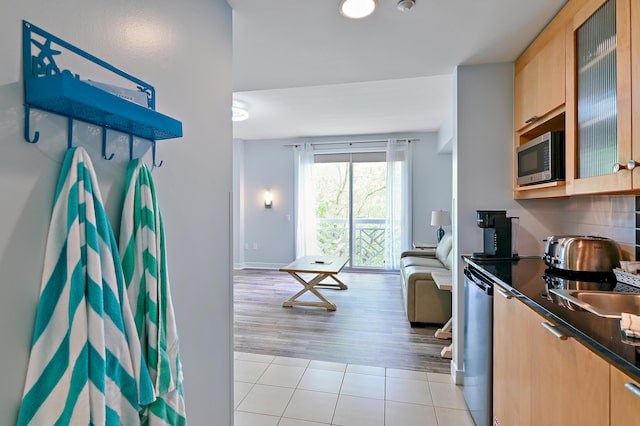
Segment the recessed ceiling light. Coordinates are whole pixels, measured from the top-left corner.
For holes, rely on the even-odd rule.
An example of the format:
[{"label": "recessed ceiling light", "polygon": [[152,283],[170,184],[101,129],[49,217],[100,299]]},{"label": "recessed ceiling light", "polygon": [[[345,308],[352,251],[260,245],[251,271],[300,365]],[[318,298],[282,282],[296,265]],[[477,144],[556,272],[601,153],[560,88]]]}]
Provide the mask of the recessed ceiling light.
[{"label": "recessed ceiling light", "polygon": [[414,5],[415,7],[415,0],[399,0],[397,4],[397,7],[400,11],[405,12],[409,11]]},{"label": "recessed ceiling light", "polygon": [[232,121],[241,121],[246,120],[249,116],[248,112],[246,108],[246,104],[243,103],[238,101],[234,101],[232,105]]},{"label": "recessed ceiling light", "polygon": [[366,17],[370,15],[375,10],[376,6],[377,0],[340,0],[339,7],[341,14],[348,18],[354,19],[358,19]]}]

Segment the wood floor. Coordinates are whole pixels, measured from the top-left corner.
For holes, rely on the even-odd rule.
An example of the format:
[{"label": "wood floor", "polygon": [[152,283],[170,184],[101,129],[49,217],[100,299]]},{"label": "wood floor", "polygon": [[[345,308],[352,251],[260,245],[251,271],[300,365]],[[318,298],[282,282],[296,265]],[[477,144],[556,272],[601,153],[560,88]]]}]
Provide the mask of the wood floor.
[{"label": "wood floor", "polygon": [[[450,361],[440,357],[440,350],[452,341],[436,339],[433,332],[440,326],[411,327],[407,320],[403,308],[399,274],[343,272],[338,276],[350,288],[346,290],[320,289],[321,293],[338,307],[336,311],[330,312],[323,308],[298,306],[287,308],[282,307],[282,302],[300,290],[302,286],[289,275],[283,272],[266,270],[235,270],[234,275],[234,347],[235,351],[299,358],[443,373],[450,373]],[[306,293],[301,300],[316,300],[311,293]]]}]

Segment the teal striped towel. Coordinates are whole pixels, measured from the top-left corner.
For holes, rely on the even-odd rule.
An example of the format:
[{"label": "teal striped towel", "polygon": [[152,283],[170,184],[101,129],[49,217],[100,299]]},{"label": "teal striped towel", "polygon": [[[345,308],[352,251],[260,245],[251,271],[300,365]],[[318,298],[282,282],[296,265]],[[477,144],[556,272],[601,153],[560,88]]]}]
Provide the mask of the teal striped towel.
[{"label": "teal striped towel", "polygon": [[72,148],[66,154],[57,187],[45,254],[43,277],[23,398],[17,425],[139,425],[139,408],[153,400],[153,391],[147,368],[144,362],[125,288],[120,260],[114,236],[102,203],[97,181],[89,156],[83,148]]},{"label": "teal striped towel", "polygon": [[152,380],[157,398],[143,413],[142,423],[152,425],[186,425],[186,414],[182,382],[183,378],[178,345],[178,337],[169,285],[163,220],[158,205],[154,184],[150,170],[139,159],[130,162],[127,174],[127,186],[122,216],[119,242],[126,285],[140,340]]}]

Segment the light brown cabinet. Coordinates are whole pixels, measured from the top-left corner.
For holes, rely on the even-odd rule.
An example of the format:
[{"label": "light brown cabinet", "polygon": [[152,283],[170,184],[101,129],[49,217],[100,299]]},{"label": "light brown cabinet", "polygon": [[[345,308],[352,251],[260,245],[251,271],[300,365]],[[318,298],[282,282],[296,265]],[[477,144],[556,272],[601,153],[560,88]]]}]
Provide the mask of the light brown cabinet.
[{"label": "light brown cabinet", "polygon": [[534,47],[518,60],[515,65],[514,82],[514,118],[516,131],[525,127],[545,120],[549,113],[565,104],[565,31],[559,30],[549,36],[540,47]]},{"label": "light brown cabinet", "polygon": [[[516,61],[514,68],[514,114],[515,148],[548,131],[565,130],[566,86],[566,43],[567,26],[576,11],[584,0],[571,0],[557,15]],[[553,182],[535,185],[518,185],[515,153],[514,149],[514,199],[558,197],[566,197],[565,181]]]},{"label": "light brown cabinet", "polygon": [[611,365],[610,397],[611,405],[610,409],[611,413],[611,426],[640,426],[640,383],[632,379],[624,373]]},{"label": "light brown cabinet", "polygon": [[609,364],[579,342],[563,333],[540,316],[531,336],[535,343],[532,385],[532,416],[534,425],[567,425],[600,426],[609,424]]},{"label": "light brown cabinet", "polygon": [[[640,2],[633,0],[570,0],[518,60],[515,65],[514,108],[515,148],[547,130],[565,130],[566,150],[566,183],[548,183],[519,187],[514,176],[514,198],[544,198],[591,194],[640,194],[640,44],[631,41],[640,39]],[[564,69],[564,94],[560,108],[557,95],[558,81],[556,74],[559,69]],[[524,123],[532,116],[539,115],[536,111],[548,111],[540,119],[528,124]],[[547,61],[550,57],[553,61],[564,60],[561,68],[555,68]],[[549,101],[547,108],[539,108],[541,99]],[[555,46],[564,39],[564,49]],[[541,67],[547,71],[540,73]]]},{"label": "light brown cabinet", "polygon": [[494,424],[509,425],[526,425],[531,424],[531,383],[532,375],[531,368],[533,360],[532,341],[530,334],[532,326],[536,324],[537,314],[522,303],[514,299],[506,292],[498,287],[494,287],[495,291],[494,299],[493,394],[493,410]]},{"label": "light brown cabinet", "polygon": [[631,133],[631,0],[592,0],[587,2],[574,16],[567,29],[566,59],[567,63],[566,152],[567,193],[571,195],[622,192],[634,190],[632,171],[628,169],[628,163],[640,150],[633,148]]},{"label": "light brown cabinet", "polygon": [[609,424],[609,364],[573,338],[567,336],[526,305],[515,298],[505,298],[501,291],[494,296],[494,386],[493,401],[494,421],[502,425],[528,425],[575,424],[600,426]]}]

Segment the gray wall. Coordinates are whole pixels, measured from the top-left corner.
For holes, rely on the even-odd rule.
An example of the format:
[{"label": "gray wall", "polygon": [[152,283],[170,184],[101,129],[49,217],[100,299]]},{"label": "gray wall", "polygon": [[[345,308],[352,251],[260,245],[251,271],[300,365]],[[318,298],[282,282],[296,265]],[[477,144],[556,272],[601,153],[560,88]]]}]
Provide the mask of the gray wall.
[{"label": "gray wall", "polygon": [[[454,345],[453,349],[452,372],[457,381],[461,380],[463,364],[462,350],[463,344],[463,281],[461,255],[482,250],[482,230],[476,226],[476,210],[507,210],[509,216],[520,216],[519,250],[521,254],[541,254],[537,236],[546,235],[550,232],[547,226],[513,200],[512,190],[513,138],[513,63],[457,67],[456,75],[453,156],[454,168],[454,210],[453,227],[455,231],[454,258],[457,264],[453,269],[453,319]],[[547,201],[543,210],[554,209],[558,201]]]},{"label": "gray wall", "polygon": [[[451,211],[452,176],[452,154],[438,154],[437,149],[438,138],[436,133],[391,135],[346,136],[307,139],[234,141],[234,161],[235,219],[234,238],[235,244],[234,263],[236,267],[277,268],[295,259],[294,162],[293,148],[287,145],[296,143],[329,140],[339,141],[397,138],[417,138],[421,140],[412,143],[412,180],[413,241],[436,242],[436,228],[430,226],[430,211],[439,209]],[[271,190],[274,198],[272,209],[265,209],[262,197],[266,189]]]},{"label": "gray wall", "polygon": [[482,230],[476,226],[476,210],[489,209],[505,209],[509,216],[520,217],[520,228],[518,236],[518,250],[521,255],[542,255],[544,247],[543,238],[556,234],[580,234],[599,235],[615,239],[621,246],[626,258],[634,258],[635,230],[635,196],[604,196],[574,197],[567,199],[513,200],[512,188],[513,140],[513,63],[457,67],[456,75],[454,120],[453,177],[454,209],[453,225],[456,241],[454,258],[458,264],[454,269],[453,311],[454,321],[454,347],[452,365],[452,375],[460,382],[463,365],[463,287],[461,255],[482,250]]},{"label": "gray wall", "polygon": [[[232,321],[230,233],[231,224],[232,142],[229,108],[231,101],[231,9],[224,0],[192,0],[188,6],[165,0],[150,2],[139,1],[81,2],[65,0],[50,3],[27,1],[4,3],[0,17],[0,208],[0,369],[0,424],[14,424],[21,398],[40,287],[44,249],[55,187],[66,145],[66,121],[58,116],[34,111],[32,125],[41,132],[41,140],[36,146],[25,143],[23,137],[21,37],[21,20],[25,19],[65,40],[154,85],[157,92],[157,109],[184,122],[184,138],[158,142],[158,158],[165,161],[163,167],[154,170],[159,199],[166,224],[171,284],[181,342],[187,407],[190,424],[232,424],[232,359],[231,340]],[[116,135],[110,134],[110,147],[119,153],[111,163],[99,158],[100,137],[95,128],[76,122],[74,134],[76,144],[87,148],[94,162],[105,204],[117,235],[123,191],[127,147]]]}]

